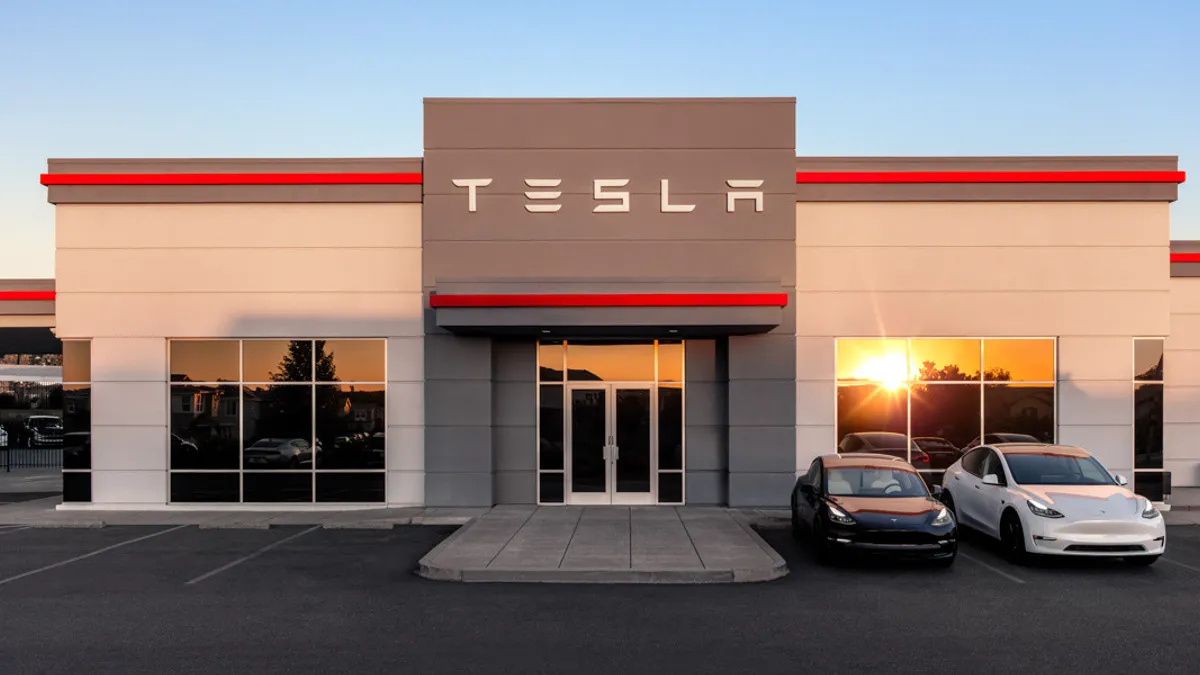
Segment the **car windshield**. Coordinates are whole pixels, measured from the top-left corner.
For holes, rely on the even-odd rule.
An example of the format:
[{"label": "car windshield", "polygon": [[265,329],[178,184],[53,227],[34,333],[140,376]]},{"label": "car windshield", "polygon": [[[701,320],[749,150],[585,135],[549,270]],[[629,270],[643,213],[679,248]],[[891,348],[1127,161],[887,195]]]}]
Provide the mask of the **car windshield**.
[{"label": "car windshield", "polygon": [[827,482],[828,495],[835,496],[871,497],[886,498],[919,497],[929,496],[924,481],[914,472],[901,469],[881,468],[871,467],[867,468],[833,468],[828,471]]},{"label": "car windshield", "polygon": [[1032,485],[1113,485],[1115,481],[1099,462],[1091,457],[1079,457],[1050,454],[1010,454],[1005,456],[1014,481],[1019,484]]},{"label": "car windshield", "polygon": [[914,438],[914,442],[920,449],[952,449],[955,447],[950,443],[942,439],[931,439]]},{"label": "car windshield", "polygon": [[1040,442],[1038,439],[1030,435],[1010,433],[999,433],[994,435],[995,440],[990,441],[996,443],[1025,443],[1029,442],[1036,443]]},{"label": "car windshield", "polygon": [[61,426],[61,422],[56,418],[34,418],[30,420],[30,426],[37,428],[53,428]]}]

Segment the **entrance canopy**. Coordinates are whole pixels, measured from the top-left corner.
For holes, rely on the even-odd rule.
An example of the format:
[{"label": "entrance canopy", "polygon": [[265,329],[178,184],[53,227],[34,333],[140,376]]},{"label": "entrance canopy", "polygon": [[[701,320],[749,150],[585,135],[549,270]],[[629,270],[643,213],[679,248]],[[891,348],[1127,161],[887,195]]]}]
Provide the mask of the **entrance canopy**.
[{"label": "entrance canopy", "polygon": [[780,325],[788,297],[787,292],[761,293],[575,293],[571,294],[471,293],[435,293],[430,295],[430,306],[436,314],[436,326],[460,335],[563,337],[576,336],[621,337],[704,338],[767,332]]}]

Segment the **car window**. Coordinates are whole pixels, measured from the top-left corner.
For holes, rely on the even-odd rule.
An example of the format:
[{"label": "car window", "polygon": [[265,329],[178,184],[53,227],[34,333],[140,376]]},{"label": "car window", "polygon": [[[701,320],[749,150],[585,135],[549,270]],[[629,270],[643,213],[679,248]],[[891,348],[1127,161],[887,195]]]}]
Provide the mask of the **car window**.
[{"label": "car window", "polygon": [[832,496],[849,496],[882,498],[925,497],[929,494],[924,481],[915,471],[883,467],[869,468],[831,468],[828,474],[828,494]]},{"label": "car window", "polygon": [[1019,484],[1036,485],[1112,485],[1116,482],[1097,460],[1091,457],[1077,457],[1048,453],[1042,454],[1011,454],[1006,457],[1015,482]]},{"label": "car window", "polygon": [[993,474],[997,476],[1001,485],[1007,485],[1006,475],[1001,461],[996,453],[989,449],[984,449],[980,452],[984,453],[980,474],[982,476]]},{"label": "car window", "polygon": [[848,436],[843,439],[842,446],[842,452],[852,452],[859,449],[863,442],[856,436]]},{"label": "car window", "polygon": [[981,448],[976,448],[965,455],[962,459],[962,466],[964,470],[973,475],[980,476],[984,457],[984,450]]}]

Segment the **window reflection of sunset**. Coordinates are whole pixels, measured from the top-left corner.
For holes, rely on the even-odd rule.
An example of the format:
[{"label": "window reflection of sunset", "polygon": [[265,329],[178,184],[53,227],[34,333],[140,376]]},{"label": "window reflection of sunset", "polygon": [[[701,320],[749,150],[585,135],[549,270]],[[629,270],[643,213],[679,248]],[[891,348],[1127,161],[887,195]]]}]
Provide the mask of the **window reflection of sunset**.
[{"label": "window reflection of sunset", "polygon": [[902,353],[892,353],[879,357],[863,361],[854,372],[854,379],[868,380],[880,383],[888,390],[895,390],[901,388],[906,383],[906,356]]}]

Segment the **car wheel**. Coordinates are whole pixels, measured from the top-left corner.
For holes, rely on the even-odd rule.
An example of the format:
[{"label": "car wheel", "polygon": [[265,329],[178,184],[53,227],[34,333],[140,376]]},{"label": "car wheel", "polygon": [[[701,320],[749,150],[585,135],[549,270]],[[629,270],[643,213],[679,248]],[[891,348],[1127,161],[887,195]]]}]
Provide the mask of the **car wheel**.
[{"label": "car wheel", "polygon": [[1162,556],[1158,555],[1153,555],[1151,556],[1143,556],[1129,557],[1124,559],[1124,562],[1128,565],[1136,567],[1147,567],[1153,565]]},{"label": "car wheel", "polygon": [[1001,536],[1001,543],[1004,555],[1009,562],[1020,565],[1027,561],[1028,556],[1023,529],[1019,516],[1009,510],[1002,518],[1000,530]]},{"label": "car wheel", "polygon": [[957,522],[958,516],[952,495],[949,491],[945,491],[942,496],[941,501],[945,507],[949,510]]}]

